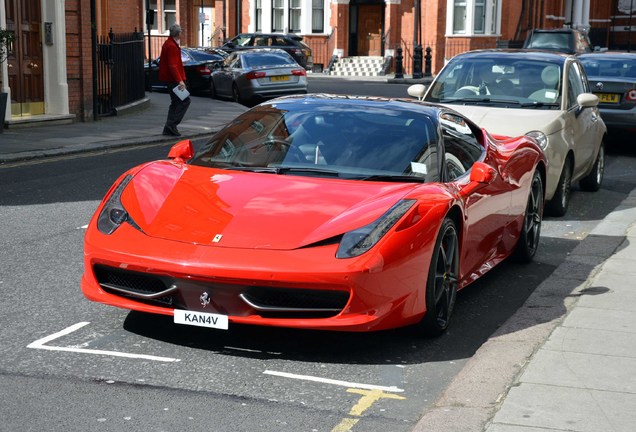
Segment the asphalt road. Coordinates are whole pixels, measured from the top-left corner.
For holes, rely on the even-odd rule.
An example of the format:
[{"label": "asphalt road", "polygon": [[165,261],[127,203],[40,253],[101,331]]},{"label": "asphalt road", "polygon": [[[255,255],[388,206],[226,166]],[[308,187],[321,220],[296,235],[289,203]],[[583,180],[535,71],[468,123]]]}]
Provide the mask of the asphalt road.
[{"label": "asphalt road", "polygon": [[0,311],[0,430],[15,431],[157,430],[272,431],[409,431],[478,348],[505,322],[590,230],[636,186],[634,151],[625,144],[610,146],[604,188],[597,193],[574,192],[570,209],[565,218],[544,220],[541,245],[534,263],[527,265],[505,263],[459,294],[451,329],[438,339],[421,339],[408,328],[372,334],[347,334],[233,326],[226,332],[175,325],[168,319],[149,316],[89,302],[83,297],[78,284],[83,270],[82,247],[84,228],[110,184],[128,167],[167,155],[166,145],[0,168],[0,289],[3,295]]}]

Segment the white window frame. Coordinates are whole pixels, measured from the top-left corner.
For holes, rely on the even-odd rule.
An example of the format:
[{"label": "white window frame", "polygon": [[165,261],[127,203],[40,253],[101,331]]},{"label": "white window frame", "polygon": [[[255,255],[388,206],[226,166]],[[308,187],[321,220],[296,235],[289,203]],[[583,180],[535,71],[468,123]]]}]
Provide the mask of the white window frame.
[{"label": "white window frame", "polygon": [[[165,0],[155,0],[156,6],[157,4],[157,9],[153,9],[155,13],[153,28],[151,30],[151,35],[169,35],[169,26],[166,25],[166,13],[175,13],[175,22],[177,22],[176,17],[176,13],[177,1],[175,0],[175,9],[169,9],[169,10],[165,8]],[[145,11],[146,6],[144,0],[143,4],[144,12],[144,34],[147,30],[145,23]]]},{"label": "white window frame", "polygon": [[[325,0],[323,12],[323,33],[312,33],[312,17],[313,5],[312,0],[300,0],[300,32],[295,32],[300,35],[322,35],[329,34],[331,30],[329,23],[330,15],[331,11],[329,6],[331,4]],[[274,0],[261,0],[260,6],[262,11],[261,16],[261,27],[260,31],[267,33],[272,31],[273,25],[273,16],[272,18]],[[290,0],[283,0],[283,18],[284,27],[282,32],[286,33],[290,32],[289,26],[290,12]],[[256,32],[255,18],[256,8],[256,0],[249,0],[250,10],[250,22],[248,26],[248,32]]]},{"label": "white window frame", "polygon": [[[501,0],[461,0],[465,3],[466,23],[464,31],[456,31],[454,25],[455,4],[458,0],[447,0],[447,11],[446,34],[447,37],[459,36],[463,37],[482,36],[499,36],[501,32]],[[478,1],[484,5],[485,14],[484,27],[484,32],[475,32],[475,16],[476,4]]]}]

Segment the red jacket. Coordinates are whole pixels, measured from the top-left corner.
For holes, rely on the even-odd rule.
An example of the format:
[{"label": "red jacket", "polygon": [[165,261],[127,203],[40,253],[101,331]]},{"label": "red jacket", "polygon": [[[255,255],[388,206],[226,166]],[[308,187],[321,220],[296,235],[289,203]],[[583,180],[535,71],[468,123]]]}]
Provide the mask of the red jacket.
[{"label": "red jacket", "polygon": [[177,83],[181,81],[185,82],[186,77],[181,57],[181,49],[174,39],[169,37],[164,43],[162,47],[159,64],[159,73],[158,77],[160,81]]}]

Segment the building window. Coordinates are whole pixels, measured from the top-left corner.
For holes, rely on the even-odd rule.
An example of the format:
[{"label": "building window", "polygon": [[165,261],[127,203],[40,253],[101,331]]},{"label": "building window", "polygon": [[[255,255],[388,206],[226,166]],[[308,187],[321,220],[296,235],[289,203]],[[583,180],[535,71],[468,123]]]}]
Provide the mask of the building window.
[{"label": "building window", "polygon": [[312,0],[312,33],[324,33],[324,0]]},{"label": "building window", "polygon": [[284,0],[273,0],[272,5],[272,32],[284,32],[284,11],[285,13],[284,4]]},{"label": "building window", "polygon": [[474,25],[473,30],[475,34],[485,34],[485,24],[486,16],[485,0],[475,0],[474,13],[474,20],[473,18]]},{"label": "building window", "polygon": [[301,7],[301,0],[289,0],[289,32],[300,32]]},{"label": "building window", "polygon": [[466,34],[466,20],[467,18],[466,14],[467,10],[466,4],[466,0],[454,0],[453,17],[453,34]]},{"label": "building window", "polygon": [[176,24],[176,0],[164,0],[163,17],[164,26],[163,31],[168,32],[171,25]]},{"label": "building window", "polygon": [[149,0],[149,10],[151,10],[153,15],[153,24],[150,31],[154,34],[168,34],[170,26],[176,23],[176,0]]},{"label": "building window", "polygon": [[153,14],[153,18],[152,21],[153,23],[151,27],[150,26],[151,31],[157,31],[158,29],[158,23],[157,14],[158,16],[157,0],[150,0],[149,5],[149,10],[151,10]]},{"label": "building window", "polygon": [[262,31],[262,5],[261,0],[256,0],[255,5],[255,31],[259,32]]},{"label": "building window", "polygon": [[447,34],[458,35],[496,35],[498,30],[498,24],[500,20],[500,0],[448,0],[447,6],[449,11],[447,15]]}]

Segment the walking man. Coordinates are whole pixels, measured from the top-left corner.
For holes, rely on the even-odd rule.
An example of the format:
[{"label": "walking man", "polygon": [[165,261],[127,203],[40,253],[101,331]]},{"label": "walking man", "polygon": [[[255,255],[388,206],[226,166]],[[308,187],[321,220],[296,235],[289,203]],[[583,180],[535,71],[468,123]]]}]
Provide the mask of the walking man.
[{"label": "walking man", "polygon": [[174,91],[175,86],[184,91],[186,87],[185,83],[186,77],[181,57],[180,36],[182,31],[179,24],[172,24],[169,29],[169,36],[162,46],[161,54],[159,64],[159,80],[167,83],[171,101],[168,111],[167,119],[163,131],[164,135],[180,136],[177,126],[182,120],[189,106],[191,101],[189,96],[182,100]]}]

